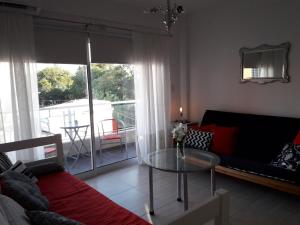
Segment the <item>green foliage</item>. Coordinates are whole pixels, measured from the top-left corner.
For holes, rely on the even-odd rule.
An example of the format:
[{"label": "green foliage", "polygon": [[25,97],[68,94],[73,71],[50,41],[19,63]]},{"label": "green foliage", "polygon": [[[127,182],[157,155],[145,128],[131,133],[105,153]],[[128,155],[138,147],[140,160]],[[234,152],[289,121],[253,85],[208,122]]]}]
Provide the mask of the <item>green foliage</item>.
[{"label": "green foliage", "polygon": [[126,66],[117,66],[110,70],[106,70],[106,71],[103,75],[103,76],[95,80],[93,87],[96,98],[100,99],[104,99],[112,101],[118,101],[134,99],[134,89],[133,82],[134,84],[133,78],[133,74],[126,71]]},{"label": "green foliage", "polygon": [[[56,104],[68,100],[84,98],[87,96],[87,91],[86,70],[85,66],[79,66],[76,73],[72,76],[69,72],[58,67],[49,67],[44,69],[38,73],[38,83],[40,95],[40,104],[43,105]],[[91,68],[93,97],[98,100],[121,101],[134,99],[134,79],[133,72],[130,65],[97,64],[92,64]]]},{"label": "green foliage", "polygon": [[47,105],[53,103],[57,103],[57,101],[67,100],[68,92],[71,87],[72,87],[73,83],[73,81],[70,73],[69,72],[58,67],[49,67],[41,71],[37,74],[38,78],[38,86],[40,94],[39,96],[41,105]]}]

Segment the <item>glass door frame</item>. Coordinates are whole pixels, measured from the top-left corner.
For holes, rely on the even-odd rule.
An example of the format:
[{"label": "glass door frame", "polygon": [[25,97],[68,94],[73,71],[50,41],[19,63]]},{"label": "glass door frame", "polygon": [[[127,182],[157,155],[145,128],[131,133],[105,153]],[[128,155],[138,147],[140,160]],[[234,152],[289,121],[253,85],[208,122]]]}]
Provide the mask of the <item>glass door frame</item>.
[{"label": "glass door frame", "polygon": [[91,67],[92,63],[91,54],[92,48],[91,50],[90,37],[89,32],[87,32],[87,39],[86,43],[87,57],[86,71],[87,81],[87,86],[89,105],[90,118],[90,122],[91,142],[91,170],[88,170],[74,175],[82,179],[84,179],[95,176],[99,174],[105,170],[112,168],[120,167],[120,163],[122,163],[122,165],[127,165],[133,164],[127,160],[129,159],[127,158],[120,161],[105,165],[101,166],[97,166],[97,162],[96,147],[96,138],[95,133],[94,114],[93,96],[92,83],[92,74]]}]

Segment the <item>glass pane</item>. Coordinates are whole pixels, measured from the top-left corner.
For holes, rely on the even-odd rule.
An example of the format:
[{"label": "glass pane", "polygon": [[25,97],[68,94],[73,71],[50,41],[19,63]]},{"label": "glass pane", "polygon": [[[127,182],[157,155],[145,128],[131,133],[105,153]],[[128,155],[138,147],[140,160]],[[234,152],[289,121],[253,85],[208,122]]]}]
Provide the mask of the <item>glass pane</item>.
[{"label": "glass pane", "polygon": [[[72,174],[76,174],[87,171],[92,169],[91,156],[91,151],[90,114],[87,88],[86,69],[86,65],[62,64],[47,64],[39,63],[37,66],[37,72],[40,112],[40,125],[43,137],[44,136],[60,133],[62,135],[65,164],[66,169]],[[45,158],[56,156],[55,150],[50,147],[45,150]]]},{"label": "glass pane", "polygon": [[96,147],[96,166],[101,166],[117,162],[131,158],[136,157],[135,142],[135,102],[134,87],[133,66],[126,64],[107,64],[93,63],[91,65],[93,98],[95,135]]}]

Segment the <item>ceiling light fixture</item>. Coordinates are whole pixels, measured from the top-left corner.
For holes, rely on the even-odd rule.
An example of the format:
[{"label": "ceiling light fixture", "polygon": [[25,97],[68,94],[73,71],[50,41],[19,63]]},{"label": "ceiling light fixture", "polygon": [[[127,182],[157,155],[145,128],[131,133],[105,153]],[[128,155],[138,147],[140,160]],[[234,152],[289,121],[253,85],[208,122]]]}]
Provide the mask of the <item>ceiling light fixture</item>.
[{"label": "ceiling light fixture", "polygon": [[167,8],[165,8],[162,6],[157,6],[159,7],[153,6],[155,7],[150,8],[150,10],[146,10],[145,13],[156,15],[158,14],[161,18],[162,22],[165,26],[166,29],[168,33],[170,33],[171,27],[176,22],[179,15],[185,12],[182,5],[178,5],[175,3],[171,9],[171,5],[170,0],[167,0]]}]

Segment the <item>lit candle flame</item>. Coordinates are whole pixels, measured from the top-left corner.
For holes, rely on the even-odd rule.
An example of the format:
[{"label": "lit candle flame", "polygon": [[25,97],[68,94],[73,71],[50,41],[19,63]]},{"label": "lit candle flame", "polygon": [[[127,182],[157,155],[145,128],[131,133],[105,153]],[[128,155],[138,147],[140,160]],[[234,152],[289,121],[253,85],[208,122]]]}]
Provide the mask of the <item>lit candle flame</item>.
[{"label": "lit candle flame", "polygon": [[182,107],[180,107],[179,111],[180,109],[180,113],[182,113]]}]

